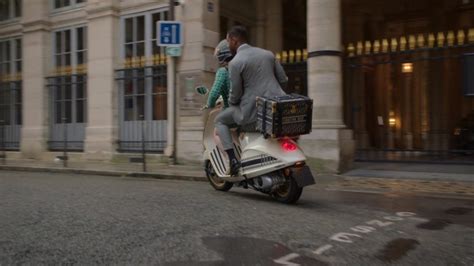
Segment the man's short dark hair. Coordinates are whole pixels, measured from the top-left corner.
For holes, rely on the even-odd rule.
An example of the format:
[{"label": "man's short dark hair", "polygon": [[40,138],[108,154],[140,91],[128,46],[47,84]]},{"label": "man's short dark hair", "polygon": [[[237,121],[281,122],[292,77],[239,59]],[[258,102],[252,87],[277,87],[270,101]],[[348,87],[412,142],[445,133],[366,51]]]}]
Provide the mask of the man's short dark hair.
[{"label": "man's short dark hair", "polygon": [[228,31],[228,35],[231,37],[237,38],[238,39],[242,42],[247,42],[248,40],[248,33],[245,27],[238,25],[239,26],[234,26]]}]

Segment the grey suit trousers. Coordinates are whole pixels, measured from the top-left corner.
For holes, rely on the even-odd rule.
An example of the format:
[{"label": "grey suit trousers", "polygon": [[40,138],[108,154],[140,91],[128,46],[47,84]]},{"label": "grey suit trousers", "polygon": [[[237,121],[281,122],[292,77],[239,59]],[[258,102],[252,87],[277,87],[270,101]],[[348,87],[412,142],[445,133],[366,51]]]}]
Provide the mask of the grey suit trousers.
[{"label": "grey suit trousers", "polygon": [[217,116],[215,120],[215,126],[217,130],[217,133],[221,139],[222,145],[225,150],[233,149],[233,142],[230,129],[238,127],[238,125],[234,119],[234,114],[241,111],[238,106],[231,106],[227,108],[222,110]]}]

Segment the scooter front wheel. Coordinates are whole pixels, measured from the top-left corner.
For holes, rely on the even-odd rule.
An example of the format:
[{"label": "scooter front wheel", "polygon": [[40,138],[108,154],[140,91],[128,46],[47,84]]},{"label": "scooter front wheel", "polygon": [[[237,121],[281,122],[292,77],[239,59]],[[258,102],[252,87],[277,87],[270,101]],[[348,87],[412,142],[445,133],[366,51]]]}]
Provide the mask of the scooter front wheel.
[{"label": "scooter front wheel", "polygon": [[213,187],[215,189],[219,191],[227,191],[231,189],[233,185],[233,183],[225,181],[218,176],[217,175],[210,161],[206,161],[206,175],[210,183]]},{"label": "scooter front wheel", "polygon": [[294,179],[290,176],[286,182],[273,192],[271,196],[277,200],[278,201],[283,203],[290,204],[294,203],[299,200],[300,197],[302,193],[303,188],[299,187]]}]

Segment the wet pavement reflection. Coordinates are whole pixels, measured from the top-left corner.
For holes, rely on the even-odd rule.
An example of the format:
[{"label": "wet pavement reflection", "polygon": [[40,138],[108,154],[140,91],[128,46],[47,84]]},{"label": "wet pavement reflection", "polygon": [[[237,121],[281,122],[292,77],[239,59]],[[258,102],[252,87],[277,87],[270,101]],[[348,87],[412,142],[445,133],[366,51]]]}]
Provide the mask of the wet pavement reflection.
[{"label": "wet pavement reflection", "polygon": [[410,251],[414,249],[420,244],[417,240],[411,239],[403,239],[399,238],[401,239],[396,239],[391,241],[385,246],[383,250],[379,251],[377,256],[376,257],[382,261],[391,263],[399,260],[404,256]]},{"label": "wet pavement reflection", "polygon": [[204,237],[202,240],[206,247],[218,253],[222,260],[220,261],[209,261],[196,263],[195,261],[177,262],[165,264],[174,266],[195,265],[260,265],[264,266],[269,265],[277,265],[279,264],[286,265],[285,262],[291,263],[295,263],[295,265],[328,265],[327,263],[302,255],[296,254],[289,248],[277,242],[261,239],[246,237],[224,237]]}]

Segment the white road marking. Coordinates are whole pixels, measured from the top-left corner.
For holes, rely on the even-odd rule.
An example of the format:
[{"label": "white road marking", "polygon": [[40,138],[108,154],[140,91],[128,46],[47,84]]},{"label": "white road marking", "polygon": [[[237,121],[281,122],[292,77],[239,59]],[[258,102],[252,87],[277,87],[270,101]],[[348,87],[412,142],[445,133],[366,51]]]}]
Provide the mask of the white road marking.
[{"label": "white road marking", "polygon": [[352,231],[360,233],[369,233],[376,230],[375,229],[374,227],[359,225],[351,228],[350,228]]},{"label": "white road marking", "polygon": [[396,215],[402,217],[409,217],[417,215],[415,214],[417,213],[407,212],[397,212]]},{"label": "white road marking", "polygon": [[378,220],[372,220],[365,223],[368,223],[366,224],[372,225],[376,225],[378,226],[383,227],[393,224],[393,222],[385,222]]},{"label": "white road marking", "polygon": [[341,232],[339,233],[337,233],[330,237],[330,239],[335,241],[347,243],[353,243],[353,242],[350,238],[351,236],[355,237],[362,238],[362,236],[356,234]]},{"label": "white road marking", "polygon": [[[376,227],[372,226],[385,227],[393,224],[397,221],[402,221],[406,218],[412,220],[425,222],[429,220],[423,218],[415,217],[416,213],[410,212],[397,212],[395,216],[386,216],[382,218],[389,221],[375,220],[370,220],[365,223],[373,226],[362,225],[358,225],[350,228],[350,230],[358,233],[367,234],[376,231]],[[331,236],[329,239],[335,241],[346,243],[352,243],[354,242],[352,238],[363,238],[361,235],[357,234],[343,232],[339,232]],[[277,260],[274,260],[274,262],[284,265],[288,265],[292,266],[299,265],[289,261],[293,259],[299,256],[299,255],[295,253],[291,253]],[[320,255],[329,250],[333,248],[333,245],[327,244],[320,247],[312,252],[313,254]],[[402,234],[406,234],[405,232],[397,231]]]},{"label": "white road marking", "polygon": [[400,217],[394,216],[387,216],[383,217],[383,218],[390,221],[401,221],[405,219]]},{"label": "white road marking", "polygon": [[317,249],[316,250],[311,253],[313,253],[317,255],[320,255],[326,251],[332,248],[333,246],[329,244],[322,246]]},{"label": "white road marking", "polygon": [[294,263],[289,261],[296,258],[300,256],[299,254],[295,253],[291,253],[278,259],[274,260],[275,263],[288,266],[298,266],[301,264]]}]

